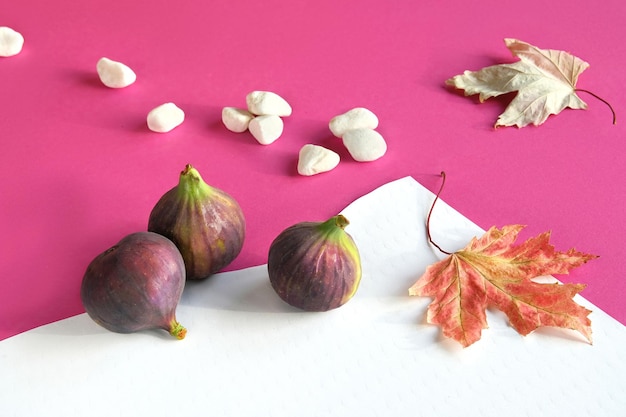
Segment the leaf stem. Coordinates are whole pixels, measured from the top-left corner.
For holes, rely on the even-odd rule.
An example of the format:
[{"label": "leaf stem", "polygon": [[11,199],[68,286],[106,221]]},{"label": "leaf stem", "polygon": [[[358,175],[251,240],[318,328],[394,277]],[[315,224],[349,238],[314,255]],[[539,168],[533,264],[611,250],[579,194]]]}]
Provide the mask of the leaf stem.
[{"label": "leaf stem", "polygon": [[426,229],[428,240],[432,245],[436,247],[439,251],[447,255],[451,255],[452,253],[444,250],[436,243],[432,239],[430,231],[430,220],[432,212],[437,201],[445,185],[446,175],[443,170],[441,173],[442,178],[442,182],[439,191],[438,191],[432,204],[429,211],[426,222]]},{"label": "leaf stem", "polygon": [[589,94],[600,101],[607,105],[612,113],[613,119],[613,120],[612,124],[615,125],[616,123],[616,113],[614,109],[610,103],[606,100],[600,97],[594,93],[588,90],[584,89],[575,88],[574,91],[581,92],[583,92]]}]

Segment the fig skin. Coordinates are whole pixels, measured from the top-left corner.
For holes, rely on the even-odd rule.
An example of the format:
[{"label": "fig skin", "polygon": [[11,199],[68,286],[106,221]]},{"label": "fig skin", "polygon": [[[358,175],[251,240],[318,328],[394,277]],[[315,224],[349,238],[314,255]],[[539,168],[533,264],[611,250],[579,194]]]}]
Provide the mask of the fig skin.
[{"label": "fig skin", "polygon": [[165,237],[152,232],[138,232],[126,236],[115,245],[97,256],[88,266],[82,281],[80,294],[83,305],[89,316],[97,323],[108,330],[119,333],[131,333],[148,329],[164,329],[179,340],[184,338],[187,331],[176,319],[175,310],[181,298],[185,283],[185,272],[183,259],[175,245]]},{"label": "fig skin", "polygon": [[164,194],[155,205],[150,214],[148,224],[148,230],[162,235],[173,241],[181,253],[185,262],[187,280],[198,280],[205,279],[229,265],[240,253],[244,243],[246,223],[242,210],[237,201],[227,193],[206,183],[197,170],[188,164],[181,173],[178,185]]},{"label": "fig skin", "polygon": [[289,304],[305,311],[320,312],[337,308],[348,302],[357,291],[362,274],[361,262],[358,249],[353,239],[344,229],[350,222],[340,214],[324,222],[304,222],[293,225],[281,232],[271,244],[268,257],[268,272],[271,285],[280,298]]}]

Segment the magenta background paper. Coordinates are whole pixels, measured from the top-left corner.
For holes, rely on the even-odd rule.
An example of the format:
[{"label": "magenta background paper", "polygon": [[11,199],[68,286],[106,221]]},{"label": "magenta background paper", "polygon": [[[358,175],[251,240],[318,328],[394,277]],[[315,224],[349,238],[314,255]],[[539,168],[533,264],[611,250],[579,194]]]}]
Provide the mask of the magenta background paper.
[{"label": "magenta background paper", "polygon": [[[625,33],[626,2],[611,0],[592,7],[586,1],[446,1],[211,1],[117,0],[85,2],[22,0],[1,5],[0,26],[9,26],[25,35],[23,53],[0,61],[0,223],[0,339],[83,312],[78,293],[83,272],[91,259],[127,234],[146,228],[149,211],[163,193],[175,185],[185,163],[192,163],[210,184],[226,190],[240,202],[248,221],[248,236],[242,253],[228,270],[264,264],[269,244],[282,229],[298,221],[326,219],[358,197],[391,180],[409,175],[435,192],[443,169],[449,177],[441,198],[483,228],[518,223],[527,225],[523,239],[551,229],[553,244],[561,251],[572,247],[601,256],[559,280],[587,283],[583,296],[626,325],[626,307],[622,299],[626,289],[623,258],[626,136],[622,122],[612,126],[609,108],[586,93],[579,94],[589,105],[588,111],[567,110],[538,127],[493,129],[493,124],[511,97],[481,103],[445,88],[444,80],[465,70],[513,60],[502,39],[517,38],[543,48],[567,50],[592,64],[580,77],[578,86],[592,91],[611,102],[620,117],[626,119],[623,70],[626,60]],[[222,106],[245,106],[245,95],[251,90],[271,90],[283,96],[294,107],[282,137],[270,146],[259,145],[248,133],[232,134],[220,122]],[[383,159],[370,163],[355,163],[328,129],[329,118],[357,106],[365,106],[379,115],[379,130],[390,148]],[[313,177],[301,177],[296,173],[297,151],[306,143],[320,144],[338,152],[343,160],[334,171]],[[107,89],[98,80],[94,65],[102,55],[125,63],[137,72],[138,82],[124,90]],[[168,134],[149,132],[144,119],[152,108],[172,100],[187,113],[185,123]]]}]

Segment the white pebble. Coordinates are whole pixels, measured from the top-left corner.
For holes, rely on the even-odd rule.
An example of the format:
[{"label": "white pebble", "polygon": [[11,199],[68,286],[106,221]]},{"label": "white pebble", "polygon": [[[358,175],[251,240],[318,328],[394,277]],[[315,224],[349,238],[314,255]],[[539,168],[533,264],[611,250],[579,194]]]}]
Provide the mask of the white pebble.
[{"label": "white pebble", "polygon": [[20,53],[23,47],[24,41],[24,37],[20,33],[16,31],[11,28],[4,26],[0,26],[0,56],[4,57],[8,57],[16,55]]},{"label": "white pebble", "polygon": [[246,110],[234,107],[224,107],[222,111],[222,121],[228,130],[238,133],[245,132],[248,128],[250,122],[255,116]]},{"label": "white pebble", "polygon": [[387,145],[382,135],[373,129],[365,128],[348,130],[342,137],[344,146],[345,146],[350,154],[356,161],[363,162],[367,162],[376,160],[383,156],[387,150]]},{"label": "white pebble", "polygon": [[292,109],[288,102],[276,93],[265,91],[252,91],[246,95],[246,103],[249,111],[256,115],[274,115],[284,117],[290,116],[292,113]]},{"label": "white pebble", "polygon": [[253,118],[250,122],[248,128],[253,137],[261,144],[268,145],[272,143],[281,136],[284,128],[284,124],[281,118],[276,115],[263,115]]},{"label": "white pebble", "polygon": [[120,62],[114,61],[105,57],[98,60],[96,67],[100,79],[105,86],[112,88],[123,88],[133,84],[136,80],[136,75],[132,69]]},{"label": "white pebble", "polygon": [[299,174],[305,176],[310,176],[332,170],[339,164],[340,158],[338,154],[333,151],[318,145],[308,144],[303,146],[299,152],[299,157],[297,169]]},{"label": "white pebble", "polygon": [[165,133],[170,131],[181,124],[184,120],[185,116],[184,111],[178,107],[174,103],[168,102],[170,103],[165,103],[157,107],[150,111],[147,117],[147,123],[150,130],[160,133]]},{"label": "white pebble", "polygon": [[329,127],[334,136],[341,138],[346,131],[356,129],[363,128],[376,129],[379,122],[377,116],[371,111],[362,107],[356,107],[342,114],[332,118],[329,123]]}]

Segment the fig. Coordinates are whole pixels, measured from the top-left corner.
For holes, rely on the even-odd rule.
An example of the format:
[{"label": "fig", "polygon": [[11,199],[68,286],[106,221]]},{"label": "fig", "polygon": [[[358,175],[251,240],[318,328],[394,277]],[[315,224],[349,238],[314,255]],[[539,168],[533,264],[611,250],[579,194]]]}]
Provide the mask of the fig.
[{"label": "fig", "polygon": [[235,199],[225,192],[206,183],[197,170],[188,164],[180,174],[178,185],[168,191],[161,197],[152,210],[149,217],[148,230],[162,235],[172,240],[182,254],[186,269],[186,278],[190,280],[204,279],[226,267],[235,259],[242,249],[245,237],[245,219],[241,208]]},{"label": "fig", "polygon": [[282,231],[270,245],[268,260],[268,272],[271,285],[281,299],[293,306],[306,311],[326,311],[340,307],[349,301],[357,291],[362,273],[359,251],[353,239],[344,229],[349,223],[346,217],[340,214],[324,222],[304,222],[298,223]]},{"label": "fig", "polygon": [[184,262],[180,253],[174,244],[166,238],[158,234],[150,232],[137,232],[124,237],[115,245],[97,256],[88,266],[82,281],[80,293],[81,299],[87,313],[98,324],[111,331],[121,333],[130,333],[148,329],[164,329],[178,339],[184,339],[187,330],[176,320],[175,311],[180,300],[185,284],[185,275]]}]

